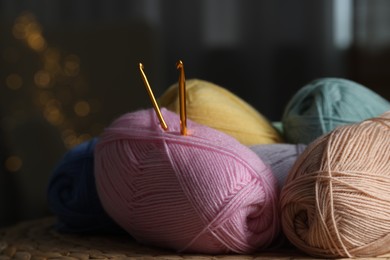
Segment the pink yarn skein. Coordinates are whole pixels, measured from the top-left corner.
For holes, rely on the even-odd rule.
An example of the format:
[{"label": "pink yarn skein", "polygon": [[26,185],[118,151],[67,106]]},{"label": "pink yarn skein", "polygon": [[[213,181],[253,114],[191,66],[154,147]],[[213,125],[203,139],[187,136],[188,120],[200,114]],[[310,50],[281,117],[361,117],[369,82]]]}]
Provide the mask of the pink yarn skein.
[{"label": "pink yarn skein", "polygon": [[144,244],[173,249],[180,252],[192,252],[213,254],[230,253],[250,253],[266,247],[278,236],[280,228],[277,199],[277,182],[271,171],[254,152],[231,137],[221,132],[187,120],[188,136],[180,135],[180,123],[178,115],[163,108],[162,113],[169,128],[168,132],[162,129],[153,110],[149,109],[126,114],[118,118],[104,131],[95,149],[95,172],[98,194],[107,213],[136,239]]}]

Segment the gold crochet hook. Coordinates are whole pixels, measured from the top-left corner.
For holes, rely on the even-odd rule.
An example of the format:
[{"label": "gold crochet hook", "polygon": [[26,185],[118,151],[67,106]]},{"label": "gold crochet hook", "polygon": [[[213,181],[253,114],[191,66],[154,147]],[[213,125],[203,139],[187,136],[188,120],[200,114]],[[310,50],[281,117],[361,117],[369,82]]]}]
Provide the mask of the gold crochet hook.
[{"label": "gold crochet hook", "polygon": [[176,65],[177,69],[180,70],[179,78],[178,82],[179,88],[180,111],[180,118],[181,134],[183,135],[187,135],[187,123],[186,104],[186,92],[185,77],[183,61],[179,60]]},{"label": "gold crochet hook", "polygon": [[148,93],[150,99],[153,105],[155,112],[157,115],[161,125],[164,130],[167,131],[168,129],[168,127],[163,117],[159,107],[157,103],[151,88],[146,76],[144,72],[144,67],[142,63],[139,63],[139,69],[141,73],[142,78],[146,89]]}]

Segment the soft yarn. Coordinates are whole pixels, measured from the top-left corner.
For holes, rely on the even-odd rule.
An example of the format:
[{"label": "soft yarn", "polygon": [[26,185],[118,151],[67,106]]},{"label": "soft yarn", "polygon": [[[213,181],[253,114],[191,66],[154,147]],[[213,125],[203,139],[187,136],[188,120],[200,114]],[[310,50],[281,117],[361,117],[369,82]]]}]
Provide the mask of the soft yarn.
[{"label": "soft yarn", "polygon": [[258,158],[256,154],[233,138],[221,132],[187,120],[188,136],[180,135],[180,120],[178,115],[163,108],[162,113],[169,128],[168,132],[162,129],[153,110],[149,109],[126,114],[114,121],[102,134],[95,150],[95,172],[98,194],[107,213],[120,225],[141,243],[173,249],[180,252],[194,252],[214,254],[231,252],[240,253],[248,253],[265,247],[270,244],[277,235],[280,228],[277,205],[277,183],[268,167]]},{"label": "soft yarn", "polygon": [[281,136],[283,136],[283,127],[282,122],[276,121],[277,122],[272,122],[272,126],[278,131]]},{"label": "soft yarn", "polygon": [[325,257],[372,257],[390,252],[390,111],[381,117],[370,119],[360,123],[339,127],[310,144],[298,159],[290,173],[281,194],[280,202],[282,214],[282,225],[285,234],[294,245],[311,255]]},{"label": "soft yarn", "polygon": [[[188,118],[200,124],[205,125],[223,132],[234,137],[240,142],[245,145],[268,144],[281,142],[281,138],[278,132],[267,119],[246,102],[226,89],[207,81],[196,79],[191,79],[186,81],[187,107],[187,114]],[[174,112],[179,113],[179,93],[177,83],[173,85],[160,97],[159,102],[162,106]]]},{"label": "soft yarn", "polygon": [[112,233],[123,232],[115,222],[106,214],[101,204],[97,194],[94,175],[94,149],[97,142],[96,137],[75,147],[68,151],[58,163],[51,176],[48,187],[47,195],[49,208],[58,218],[57,229],[62,232],[79,233]]},{"label": "soft yarn", "polygon": [[266,164],[270,166],[274,175],[278,181],[278,185],[280,189],[283,187],[286,178],[293,165],[297,159],[298,156],[303,152],[307,145],[301,144],[267,144],[265,145],[259,145],[251,146],[250,149],[256,153],[262,160]]},{"label": "soft yarn", "polygon": [[357,123],[369,118],[378,116],[386,111],[390,110],[390,103],[386,100],[371,90],[355,82],[346,79],[336,78],[321,78],[311,82],[299,90],[292,98],[287,105],[282,117],[283,131],[287,143],[301,143],[308,144],[318,137],[334,129],[335,127],[348,124]]}]

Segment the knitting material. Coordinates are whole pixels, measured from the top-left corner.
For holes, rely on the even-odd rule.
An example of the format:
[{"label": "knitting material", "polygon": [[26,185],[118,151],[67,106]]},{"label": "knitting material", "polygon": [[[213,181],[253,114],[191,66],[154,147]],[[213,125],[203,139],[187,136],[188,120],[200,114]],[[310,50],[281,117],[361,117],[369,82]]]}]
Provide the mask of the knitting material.
[{"label": "knitting material", "polygon": [[303,152],[307,145],[301,144],[269,144],[267,145],[259,145],[251,146],[250,149],[256,153],[262,160],[266,164],[270,166],[274,175],[278,181],[279,190],[283,187],[286,178],[293,165],[297,159],[298,156]]},{"label": "knitting material", "polygon": [[390,103],[373,91],[355,82],[346,79],[336,78],[321,78],[311,82],[298,91],[292,98],[287,105],[282,117],[283,131],[287,143],[301,143],[308,144],[320,136],[327,133],[338,126],[361,122],[361,121],[369,118],[378,116],[386,111],[390,110]]},{"label": "knitting material", "polygon": [[276,121],[274,122],[272,122],[272,126],[278,131],[281,136],[283,136],[283,127],[282,122]]},{"label": "knitting material", "polygon": [[[205,125],[223,132],[234,137],[240,142],[245,145],[249,145],[278,143],[282,140],[278,132],[267,119],[246,102],[226,89],[207,81],[196,79],[191,79],[186,81],[187,105],[187,114],[188,118],[198,123]],[[169,88],[159,99],[159,103],[164,107],[174,112],[179,113],[179,95],[177,83]]]},{"label": "knitting material", "polygon": [[337,128],[326,135],[319,138],[309,145],[298,159],[289,175],[281,194],[280,202],[282,214],[282,224],[284,232],[291,242],[305,252],[315,256],[328,257],[372,257],[390,252],[390,127],[390,111],[380,117],[367,120],[363,122]]},{"label": "knitting material", "polygon": [[57,229],[62,232],[73,233],[124,233],[121,229],[105,212],[98,197],[95,184],[94,171],[94,159],[93,152],[98,139],[94,138],[75,147],[68,151],[58,163],[51,176],[48,187],[47,195],[49,208],[58,218]]},{"label": "knitting material", "polygon": [[187,120],[188,136],[180,135],[180,120],[178,115],[163,108],[162,114],[168,126],[168,132],[162,129],[153,110],[149,109],[126,114],[114,121],[102,134],[95,150],[95,172],[98,194],[107,213],[121,226],[140,242],[144,244],[173,249],[180,252],[191,252],[216,254],[225,253],[249,253],[266,247],[275,239],[279,232],[279,220],[277,206],[277,182],[269,168],[260,160],[256,154],[233,138],[221,132]]}]

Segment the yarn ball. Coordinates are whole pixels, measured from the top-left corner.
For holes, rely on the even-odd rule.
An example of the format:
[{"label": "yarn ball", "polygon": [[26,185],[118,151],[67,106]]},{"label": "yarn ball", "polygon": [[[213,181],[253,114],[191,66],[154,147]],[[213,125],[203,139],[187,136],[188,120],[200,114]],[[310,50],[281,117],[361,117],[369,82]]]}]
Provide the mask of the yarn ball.
[{"label": "yarn ball", "polygon": [[162,113],[168,126],[168,132],[162,129],[153,110],[149,109],[125,114],[113,122],[102,134],[95,150],[95,174],[98,193],[106,212],[138,241],[144,244],[173,249],[180,252],[194,252],[211,254],[228,253],[248,253],[266,247],[277,237],[280,229],[277,202],[277,182],[268,167],[260,160],[256,154],[233,138],[221,132],[188,120],[188,136],[180,135],[180,120],[178,115],[163,108]]},{"label": "yarn ball", "polygon": [[283,136],[283,127],[282,122],[276,121],[274,122],[272,122],[272,126],[278,131],[281,136]]},{"label": "yarn ball", "polygon": [[[278,143],[282,140],[278,132],[266,118],[246,102],[226,89],[207,81],[196,79],[191,79],[186,81],[186,108],[188,118],[196,122],[221,131],[235,138],[240,142],[245,145]],[[166,90],[164,94],[159,99],[159,103],[164,107],[174,112],[179,113],[180,109],[180,104],[178,87],[177,83]]]},{"label": "yarn ball", "polygon": [[260,145],[250,146],[250,149],[256,153],[262,160],[263,162],[271,167],[272,171],[278,182],[279,190],[283,187],[286,178],[293,165],[297,159],[298,156],[303,152],[307,145],[301,144],[267,144],[265,145]]},{"label": "yarn ball", "polygon": [[390,111],[381,117],[370,119],[360,123],[339,127],[327,134],[319,138],[309,145],[297,160],[288,176],[281,193],[280,203],[282,215],[282,226],[285,234],[293,244],[310,255],[324,257],[371,257],[390,253],[390,128]]},{"label": "yarn ball", "polygon": [[282,116],[283,132],[287,143],[301,143],[308,144],[320,136],[329,132],[338,126],[360,122],[369,118],[378,116],[386,111],[390,110],[390,103],[373,91],[355,82],[346,79],[336,78],[321,78],[311,82],[299,90],[288,103]]},{"label": "yarn ball", "polygon": [[68,151],[59,162],[53,172],[49,181],[47,193],[48,201],[48,205],[51,211],[56,215],[58,220],[57,227],[59,231],[71,233],[120,233],[124,232],[105,212],[100,202],[96,188],[94,174],[94,149],[97,142],[97,137],[74,147]]}]

